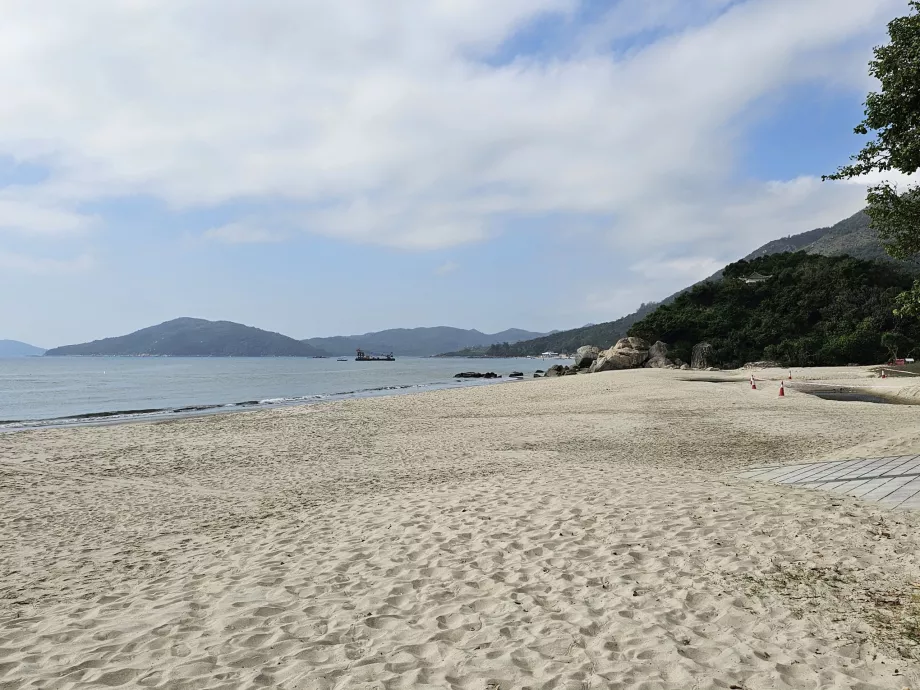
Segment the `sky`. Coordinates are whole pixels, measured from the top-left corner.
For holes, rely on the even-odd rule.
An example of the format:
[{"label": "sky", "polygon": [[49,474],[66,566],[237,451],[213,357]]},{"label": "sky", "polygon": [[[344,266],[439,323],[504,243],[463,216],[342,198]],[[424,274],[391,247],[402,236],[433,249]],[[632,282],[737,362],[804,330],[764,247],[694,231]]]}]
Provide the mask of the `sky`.
[{"label": "sky", "polygon": [[544,332],[611,320],[691,284],[769,240],[833,224],[863,208],[866,181],[820,182],[861,147],[854,129],[873,83],[866,70],[873,46],[885,42],[887,21],[908,11],[906,0],[202,0],[4,0],[0,42],[0,336],[48,347],[122,334],[179,316],[232,320],[300,338],[360,333],[398,327],[447,325],[493,332],[514,327]]}]

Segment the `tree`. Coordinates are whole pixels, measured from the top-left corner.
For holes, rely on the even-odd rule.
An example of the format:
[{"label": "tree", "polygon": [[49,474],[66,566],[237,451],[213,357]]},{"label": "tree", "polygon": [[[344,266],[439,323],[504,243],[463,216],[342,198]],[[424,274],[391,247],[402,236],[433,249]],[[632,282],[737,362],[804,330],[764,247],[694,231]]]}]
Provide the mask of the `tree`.
[{"label": "tree", "polygon": [[[888,25],[890,44],[874,48],[874,57],[869,66],[870,74],[879,80],[882,89],[868,94],[865,104],[865,118],[853,131],[864,136],[875,133],[875,138],[868,142],[859,153],[851,157],[852,163],[842,167],[834,174],[822,177],[826,180],[839,180],[857,177],[873,172],[888,172],[893,170],[910,175],[920,170],[920,0],[909,0],[910,14],[892,20]],[[920,252],[920,186],[911,185],[903,192],[887,181],[869,188],[867,213],[890,255],[896,258],[905,259]],[[920,303],[920,281],[912,288],[914,304]]]},{"label": "tree", "polygon": [[887,332],[882,334],[881,339],[881,345],[888,350],[891,360],[896,360],[898,357],[898,351],[901,350],[902,352],[910,347],[912,343],[909,338],[902,334],[897,332]]}]

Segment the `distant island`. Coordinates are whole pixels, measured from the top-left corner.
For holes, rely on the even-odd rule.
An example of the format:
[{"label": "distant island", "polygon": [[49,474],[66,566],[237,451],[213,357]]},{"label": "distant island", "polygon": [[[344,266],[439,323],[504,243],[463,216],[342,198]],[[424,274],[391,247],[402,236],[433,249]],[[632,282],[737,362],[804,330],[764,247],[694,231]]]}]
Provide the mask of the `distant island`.
[{"label": "distant island", "polygon": [[44,356],[148,356],[203,357],[324,357],[345,355],[353,357],[358,349],[373,353],[392,353],[396,356],[432,356],[444,350],[474,346],[487,347],[494,343],[532,338],[543,334],[517,329],[510,329],[494,334],[485,334],[479,331],[445,327],[394,329],[361,335],[299,340],[277,333],[228,321],[213,321],[186,317],[172,320],[125,335],[85,343],[52,348]]},{"label": "distant island", "polygon": [[204,356],[211,357],[297,357],[329,356],[327,352],[287,336],[228,321],[211,321],[193,318],[178,318],[122,336],[107,338],[86,343],[53,348],[45,352],[45,356],[165,356],[188,357]]},{"label": "distant island", "polygon": [[20,341],[12,340],[0,340],[0,358],[39,356],[43,355],[46,350]]},{"label": "distant island", "polygon": [[302,342],[338,355],[352,354],[359,348],[372,352],[393,353],[397,356],[422,357],[434,356],[441,353],[459,351],[468,348],[486,348],[492,345],[505,342],[515,342],[536,338],[546,334],[513,328],[493,334],[486,334],[474,329],[469,330],[444,326],[430,327],[391,329],[357,335],[307,339]]}]

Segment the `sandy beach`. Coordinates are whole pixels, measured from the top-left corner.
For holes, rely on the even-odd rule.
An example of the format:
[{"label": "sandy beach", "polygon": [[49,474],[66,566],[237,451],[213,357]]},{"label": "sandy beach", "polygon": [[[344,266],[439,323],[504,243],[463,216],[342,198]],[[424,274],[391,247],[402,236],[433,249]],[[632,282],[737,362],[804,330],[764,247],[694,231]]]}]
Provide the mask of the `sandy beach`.
[{"label": "sandy beach", "polygon": [[0,434],[0,688],[436,688],[508,690],[530,688],[722,688],[729,689],[920,688],[920,514],[886,509],[845,496],[741,480],[734,473],[755,465],[920,453],[920,407],[821,400],[794,389],[801,380],[879,387],[904,398],[920,396],[920,378],[879,380],[865,368],[797,370],[787,397],[776,397],[784,371],[760,371],[759,391],[751,391],[744,372],[629,371],[146,424]]}]

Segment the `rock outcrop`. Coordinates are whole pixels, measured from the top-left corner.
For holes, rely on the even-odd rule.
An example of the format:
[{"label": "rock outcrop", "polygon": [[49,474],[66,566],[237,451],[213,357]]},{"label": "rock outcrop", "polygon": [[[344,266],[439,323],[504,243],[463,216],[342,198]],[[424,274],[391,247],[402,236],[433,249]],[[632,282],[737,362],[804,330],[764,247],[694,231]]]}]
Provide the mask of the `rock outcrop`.
[{"label": "rock outcrop", "polygon": [[596,360],[600,352],[599,348],[592,346],[583,346],[577,349],[575,357],[575,367],[580,369],[590,367]]},{"label": "rock outcrop", "polygon": [[598,372],[618,370],[642,367],[649,360],[649,344],[640,338],[635,337],[621,338],[613,347],[600,353],[590,371]]},{"label": "rock outcrop", "polygon": [[693,346],[690,366],[693,369],[705,369],[709,368],[713,353],[713,349],[710,343],[703,342]]},{"label": "rock outcrop", "polygon": [[501,378],[501,376],[493,372],[479,373],[481,372],[462,372],[455,375],[454,378],[469,379],[492,379]]},{"label": "rock outcrop", "polygon": [[675,364],[667,358],[668,347],[663,341],[658,341],[649,348],[649,360],[643,365],[647,368],[675,368]]}]

